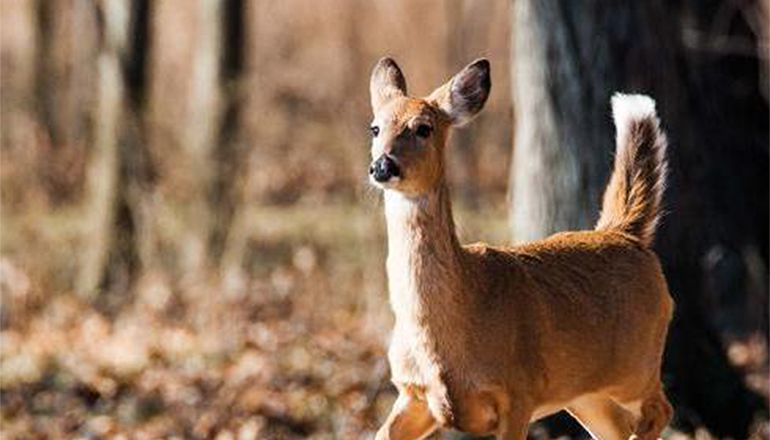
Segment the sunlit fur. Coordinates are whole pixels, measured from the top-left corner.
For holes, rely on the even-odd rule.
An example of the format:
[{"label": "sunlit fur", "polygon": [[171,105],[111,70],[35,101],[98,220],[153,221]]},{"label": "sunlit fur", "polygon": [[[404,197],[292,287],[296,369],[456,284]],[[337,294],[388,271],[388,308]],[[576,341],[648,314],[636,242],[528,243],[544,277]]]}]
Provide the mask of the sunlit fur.
[{"label": "sunlit fur", "polygon": [[[385,103],[371,123],[379,127],[380,133],[373,141],[372,156],[373,160],[384,154],[388,154],[395,158],[401,169],[404,176],[396,183],[391,183],[389,187],[411,195],[417,195],[426,193],[438,186],[444,175],[444,148],[449,126],[449,121],[436,106],[426,100],[397,97]],[[415,130],[419,124],[429,124],[433,130],[427,140],[416,136]]]},{"label": "sunlit fur", "polygon": [[[400,393],[390,415],[377,433],[377,439],[411,440],[423,438],[440,428],[453,428],[479,435],[493,434],[505,439],[524,439],[529,422],[566,408],[596,438],[626,440],[633,434],[642,440],[656,439],[673,414],[660,382],[661,357],[673,306],[658,259],[650,249],[664,178],[664,140],[649,98],[619,96],[614,102],[618,133],[618,154],[598,230],[560,233],[543,240],[519,246],[495,247],[484,244],[461,246],[456,236],[445,172],[443,155],[450,126],[468,122],[482,107],[489,89],[489,64],[475,62],[424,100],[406,97],[406,82],[394,61],[385,59],[376,65],[371,82],[374,122],[382,130],[372,143],[372,159],[388,153],[402,165],[403,177],[380,185],[384,191],[388,239],[387,268],[390,300],[396,319],[388,355],[393,380]],[[416,120],[433,123],[433,134],[425,140],[411,135]]]}]

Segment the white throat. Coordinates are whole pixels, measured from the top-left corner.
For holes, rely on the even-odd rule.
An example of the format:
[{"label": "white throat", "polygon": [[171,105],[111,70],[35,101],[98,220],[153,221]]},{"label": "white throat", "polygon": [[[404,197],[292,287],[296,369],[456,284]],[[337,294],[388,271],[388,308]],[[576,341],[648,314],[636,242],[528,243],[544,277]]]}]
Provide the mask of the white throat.
[{"label": "white throat", "polygon": [[397,320],[422,319],[426,307],[434,305],[438,306],[457,292],[462,271],[460,267],[462,251],[455,234],[448,192],[443,186],[438,190],[422,197],[409,197],[393,190],[385,190],[385,208],[388,236],[388,252],[387,269],[389,284],[390,298]]}]

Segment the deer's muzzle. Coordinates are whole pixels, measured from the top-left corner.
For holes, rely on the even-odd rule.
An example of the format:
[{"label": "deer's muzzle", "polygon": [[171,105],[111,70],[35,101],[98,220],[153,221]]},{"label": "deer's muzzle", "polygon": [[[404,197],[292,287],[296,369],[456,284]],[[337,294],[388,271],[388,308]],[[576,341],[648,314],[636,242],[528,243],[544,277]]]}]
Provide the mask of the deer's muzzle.
[{"label": "deer's muzzle", "polygon": [[369,169],[370,174],[374,180],[380,183],[384,183],[393,178],[401,177],[401,171],[394,159],[387,155],[384,155],[372,163]]}]

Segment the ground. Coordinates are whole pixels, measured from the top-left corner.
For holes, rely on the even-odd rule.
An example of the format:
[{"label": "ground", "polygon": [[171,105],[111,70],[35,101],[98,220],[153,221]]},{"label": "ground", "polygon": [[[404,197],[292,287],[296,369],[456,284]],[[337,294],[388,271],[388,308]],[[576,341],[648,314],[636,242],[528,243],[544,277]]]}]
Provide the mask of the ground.
[{"label": "ground", "polygon": [[[364,206],[299,206],[261,209],[250,221],[244,262],[236,270],[203,272],[172,280],[166,274],[147,268],[137,280],[128,300],[110,301],[99,297],[121,294],[106,292],[87,298],[68,292],[52,293],[28,274],[13,255],[4,255],[0,264],[3,300],[0,357],[3,372],[0,376],[2,439],[210,439],[225,440],[325,438],[370,439],[395,398],[384,353],[392,320],[386,300],[384,272],[384,228],[380,207],[374,202]],[[468,241],[479,239],[499,241],[506,235],[505,212],[489,206],[477,210],[461,209],[457,216],[462,236]],[[763,340],[737,342],[730,347],[731,357],[747,371],[747,380],[763,392],[767,390],[766,352]],[[535,429],[534,436],[546,439],[545,431]],[[3,233],[17,232],[9,223]]]}]

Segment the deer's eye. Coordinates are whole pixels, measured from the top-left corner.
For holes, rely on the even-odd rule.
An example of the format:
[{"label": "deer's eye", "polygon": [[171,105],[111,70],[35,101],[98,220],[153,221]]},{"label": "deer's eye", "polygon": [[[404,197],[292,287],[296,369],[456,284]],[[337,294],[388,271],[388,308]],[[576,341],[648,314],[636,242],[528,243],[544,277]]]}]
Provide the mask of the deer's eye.
[{"label": "deer's eye", "polygon": [[426,138],[429,137],[432,131],[432,127],[430,125],[424,124],[420,124],[416,129],[415,133],[418,137],[422,138]]},{"label": "deer's eye", "polygon": [[377,137],[378,136],[380,132],[380,128],[377,126],[371,126],[370,129],[371,133],[373,137]]}]

